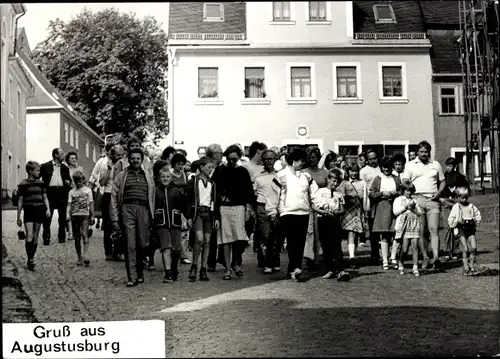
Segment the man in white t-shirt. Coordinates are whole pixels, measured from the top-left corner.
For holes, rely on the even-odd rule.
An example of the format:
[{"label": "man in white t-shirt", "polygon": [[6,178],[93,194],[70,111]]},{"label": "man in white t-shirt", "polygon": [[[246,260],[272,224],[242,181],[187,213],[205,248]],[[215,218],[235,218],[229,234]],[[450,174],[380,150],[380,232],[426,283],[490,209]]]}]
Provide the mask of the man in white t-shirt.
[{"label": "man in white t-shirt", "polygon": [[414,196],[423,213],[420,217],[421,226],[420,235],[420,246],[423,253],[424,261],[422,265],[423,270],[428,267],[429,259],[427,252],[427,242],[425,239],[426,229],[429,230],[431,246],[433,254],[433,264],[434,268],[438,268],[440,264],[439,257],[439,237],[438,232],[440,220],[440,215],[441,205],[439,199],[441,193],[445,188],[446,184],[444,174],[441,165],[436,161],[430,160],[431,145],[426,141],[421,141],[417,154],[417,158],[409,162],[406,166],[406,175],[408,180],[415,186],[416,192]]},{"label": "man in white t-shirt", "polygon": [[[370,189],[372,184],[376,177],[380,175],[381,172],[379,167],[378,156],[376,152],[372,150],[367,150],[367,165],[360,170],[359,174],[361,180],[365,181],[368,189]],[[370,235],[369,237],[371,250],[371,259],[374,264],[377,265],[380,259],[379,248],[380,247],[379,243],[380,239],[378,235],[374,235],[372,231],[374,219],[370,211],[368,214],[368,220]]]}]

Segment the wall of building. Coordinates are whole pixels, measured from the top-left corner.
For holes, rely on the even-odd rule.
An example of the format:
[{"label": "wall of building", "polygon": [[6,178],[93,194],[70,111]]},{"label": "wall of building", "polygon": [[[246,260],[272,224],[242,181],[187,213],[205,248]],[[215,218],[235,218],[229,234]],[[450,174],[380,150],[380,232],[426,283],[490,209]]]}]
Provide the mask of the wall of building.
[{"label": "wall of building", "polygon": [[352,38],[353,21],[352,12],[352,1],[330,1],[326,2],[327,17],[325,22],[315,22],[309,21],[309,2],[298,1],[300,2],[290,2],[290,13],[291,21],[287,23],[273,21],[273,2],[247,2],[247,37],[252,43],[259,44],[268,44],[289,43],[292,38],[295,44],[340,44],[345,43]]},{"label": "wall of building", "polygon": [[[174,141],[183,141],[184,145],[175,145],[187,149],[188,153],[195,154],[198,146],[216,142],[226,145],[237,142],[247,144],[257,139],[273,145],[296,141],[296,126],[304,125],[309,127],[309,139],[302,139],[302,142],[317,143],[323,148],[332,148],[343,141],[355,141],[370,144],[392,141],[415,143],[425,139],[434,145],[430,59],[428,55],[393,54],[389,55],[362,54],[342,55],[301,55],[281,54],[261,56],[235,55],[198,55],[177,53],[178,60],[173,69],[173,98],[171,110]],[[288,62],[301,62],[314,63],[316,104],[287,104],[287,66]],[[360,63],[362,103],[337,104],[333,102],[333,62],[356,62]],[[403,62],[406,67],[408,103],[379,103],[379,77],[378,62]],[[245,105],[240,102],[244,99],[244,66],[261,66],[266,66],[265,90],[270,104]],[[219,67],[219,96],[221,103],[210,105],[200,105],[197,98],[198,80],[198,67],[213,67]]]},{"label": "wall of building", "polygon": [[97,138],[72,117],[63,112],[61,115],[61,120],[59,124],[59,139],[60,147],[67,153],[70,151],[76,151],[78,155],[78,164],[82,166],[85,174],[88,179],[101,153],[101,141]]},{"label": "wall of building", "polygon": [[31,160],[43,163],[51,160],[52,150],[60,145],[60,115],[59,111],[45,112],[38,111],[36,112],[28,111],[27,117],[26,136],[26,156],[27,160]]}]

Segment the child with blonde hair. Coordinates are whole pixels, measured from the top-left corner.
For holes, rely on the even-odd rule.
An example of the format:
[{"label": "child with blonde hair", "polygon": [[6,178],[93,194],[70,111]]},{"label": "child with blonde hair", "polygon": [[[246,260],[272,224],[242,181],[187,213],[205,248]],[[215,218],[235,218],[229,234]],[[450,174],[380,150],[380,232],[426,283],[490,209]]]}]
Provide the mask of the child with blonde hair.
[{"label": "child with blonde hair", "polygon": [[[469,202],[469,189],[465,187],[457,187],[456,192],[458,201],[452,208],[448,219],[448,223],[454,234],[460,241],[462,253],[463,269],[463,275],[471,275],[476,273],[475,264],[476,250],[477,250],[475,234],[476,234],[476,228],[481,222],[481,214],[478,208],[473,204]],[[468,252],[470,256],[468,259]]]},{"label": "child with blonde hair", "polygon": [[404,181],[400,186],[403,195],[396,198],[393,204],[393,212],[396,217],[395,228],[395,241],[401,245],[400,260],[399,258],[398,269],[401,275],[404,275],[404,264],[411,242],[413,261],[413,274],[418,277],[419,276],[418,265],[418,241],[420,234],[420,221],[419,217],[422,213],[422,212],[416,201],[412,197],[416,190],[414,185],[408,181]]}]

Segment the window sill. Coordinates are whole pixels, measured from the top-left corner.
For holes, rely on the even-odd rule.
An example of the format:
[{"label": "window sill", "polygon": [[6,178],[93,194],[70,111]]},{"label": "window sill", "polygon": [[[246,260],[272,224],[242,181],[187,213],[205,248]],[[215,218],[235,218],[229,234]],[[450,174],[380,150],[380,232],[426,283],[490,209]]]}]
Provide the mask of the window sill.
[{"label": "window sill", "polygon": [[272,25],[294,25],[297,23],[294,21],[269,21],[269,24]]},{"label": "window sill", "polygon": [[379,98],[379,103],[384,104],[406,104],[410,101],[408,99],[404,98]]},{"label": "window sill", "polygon": [[335,98],[337,99],[333,99],[333,103],[336,104],[362,104],[363,102],[363,100],[359,98]]},{"label": "window sill", "polygon": [[268,105],[272,102],[269,99],[265,98],[246,98],[248,99],[241,100],[240,103],[242,105]]},{"label": "window sill", "polygon": [[287,99],[287,104],[291,105],[300,104],[316,104],[317,102],[317,100],[316,99],[308,98],[291,98]]},{"label": "window sill", "polygon": [[224,101],[217,99],[199,99],[195,101],[195,105],[209,105],[207,106],[214,105],[223,105],[224,103]]},{"label": "window sill", "polygon": [[207,22],[224,22],[224,19],[218,18],[206,18],[202,21]]},{"label": "window sill", "polygon": [[306,21],[306,25],[331,25],[332,23],[332,21],[328,20],[319,20],[317,21]]},{"label": "window sill", "polygon": [[440,113],[437,115],[444,117],[451,117],[462,116],[458,113]]}]

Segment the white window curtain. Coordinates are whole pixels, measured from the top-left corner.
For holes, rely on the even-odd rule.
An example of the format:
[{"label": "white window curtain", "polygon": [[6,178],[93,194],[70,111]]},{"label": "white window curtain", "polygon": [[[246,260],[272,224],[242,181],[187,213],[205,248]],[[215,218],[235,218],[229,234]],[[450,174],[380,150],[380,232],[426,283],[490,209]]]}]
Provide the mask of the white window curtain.
[{"label": "white window curtain", "polygon": [[218,68],[199,68],[198,73],[198,98],[218,98]]},{"label": "white window curtain", "polygon": [[273,19],[279,21],[283,21],[290,20],[290,2],[273,2]]},{"label": "white window curtain", "polygon": [[264,68],[245,68],[245,98],[259,98],[264,97]]},{"label": "white window curtain", "polygon": [[309,2],[309,20],[313,21],[316,20],[326,20],[326,2],[321,1],[318,1],[314,2]]},{"label": "white window curtain", "polygon": [[337,97],[341,98],[342,97],[357,97],[357,86],[356,71],[356,67],[337,67]]},{"label": "white window curtain", "polygon": [[383,97],[402,97],[402,71],[401,67],[384,67],[382,71],[383,75]]},{"label": "white window curtain", "polygon": [[311,98],[311,67],[291,67],[291,96],[294,98]]}]

